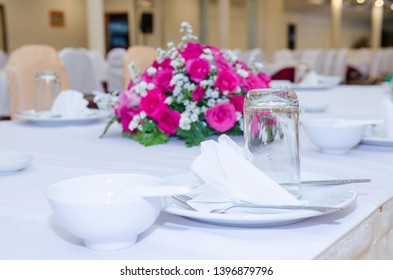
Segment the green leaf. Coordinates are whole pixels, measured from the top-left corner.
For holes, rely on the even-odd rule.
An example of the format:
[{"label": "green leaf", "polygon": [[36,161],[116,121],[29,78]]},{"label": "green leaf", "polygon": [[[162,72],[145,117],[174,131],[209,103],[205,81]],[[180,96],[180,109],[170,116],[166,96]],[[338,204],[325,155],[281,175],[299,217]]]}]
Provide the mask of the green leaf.
[{"label": "green leaf", "polygon": [[103,132],[102,133],[99,137],[99,138],[103,138],[104,136],[107,132],[110,127],[114,122],[119,120],[119,117],[117,116],[115,116],[111,118],[107,123],[105,127]]},{"label": "green leaf", "polygon": [[210,135],[214,133],[214,131],[203,122],[192,122],[190,130],[184,130],[180,128],[177,129],[176,134],[176,135],[185,140],[185,143],[187,147],[196,146],[200,144],[203,141]]},{"label": "green leaf", "polygon": [[168,142],[169,137],[158,128],[156,122],[150,119],[148,119],[142,124],[142,130],[138,130],[138,132],[134,134],[130,134],[129,136],[133,139],[139,142],[145,146],[149,146],[158,144],[162,144]]},{"label": "green leaf", "polygon": [[240,129],[240,125],[237,121],[235,125],[235,126],[226,132],[227,134],[236,135],[243,135],[243,131]]}]

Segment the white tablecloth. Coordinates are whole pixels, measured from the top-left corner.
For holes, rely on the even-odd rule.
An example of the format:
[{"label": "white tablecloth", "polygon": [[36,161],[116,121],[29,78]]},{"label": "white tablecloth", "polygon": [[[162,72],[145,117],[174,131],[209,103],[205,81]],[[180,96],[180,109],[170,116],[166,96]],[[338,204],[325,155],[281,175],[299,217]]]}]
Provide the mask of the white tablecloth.
[{"label": "white tablecloth", "polygon": [[[366,252],[380,239],[384,242],[386,234],[366,235],[361,241],[355,238],[365,223],[376,226],[371,231],[382,229],[372,222],[378,214],[379,208],[393,197],[393,147],[359,145],[346,155],[331,155],[319,153],[301,131],[302,170],[309,172],[321,173],[340,178],[370,178],[372,183],[355,185],[359,194],[356,203],[340,212],[313,218],[290,225],[266,228],[247,228],[218,226],[193,221],[163,212],[152,228],[142,234],[135,245],[125,250],[109,252],[96,252],[83,246],[81,240],[69,234],[57,224],[44,195],[45,189],[52,183],[71,177],[98,173],[119,172],[141,173],[164,176],[187,172],[195,156],[199,154],[199,147],[186,148],[183,142],[173,137],[166,145],[145,147],[134,141],[121,137],[119,127],[115,124],[103,139],[98,138],[104,127],[104,122],[81,126],[47,127],[17,121],[1,121],[0,126],[0,149],[22,151],[32,153],[35,161],[31,167],[18,173],[0,176],[0,259],[303,259],[326,258],[392,258],[392,255],[374,255]],[[386,95],[382,87],[344,86],[326,91],[298,91],[300,102],[315,98],[330,103],[327,113],[307,114],[301,117],[313,117],[331,115],[348,115],[379,116],[380,100]],[[392,229],[384,224],[385,233]],[[236,141],[242,142],[242,138],[237,136]]]}]

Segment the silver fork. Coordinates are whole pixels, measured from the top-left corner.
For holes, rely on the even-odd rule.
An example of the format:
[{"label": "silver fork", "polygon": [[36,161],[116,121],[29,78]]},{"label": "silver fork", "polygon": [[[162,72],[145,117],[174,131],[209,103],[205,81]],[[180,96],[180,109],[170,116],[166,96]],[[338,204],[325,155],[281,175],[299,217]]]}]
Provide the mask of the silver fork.
[{"label": "silver fork", "polygon": [[272,209],[293,210],[309,210],[316,211],[324,213],[329,213],[336,212],[342,210],[342,208],[336,207],[321,206],[309,205],[256,205],[248,203],[236,203],[234,202],[233,204],[220,208],[210,211],[210,213],[220,213],[218,214],[224,213],[230,209],[235,208],[243,208],[264,209]]},{"label": "silver fork", "polygon": [[[233,208],[237,208],[270,209],[294,210],[310,210],[317,211],[325,213],[330,213],[342,210],[342,208],[336,207],[321,206],[309,205],[259,205],[246,202],[234,202],[231,204],[220,208],[214,209],[209,213],[224,213],[229,210]],[[192,198],[186,195],[175,195],[171,197],[181,206],[187,209],[197,211],[186,202],[192,199]],[[216,202],[205,202],[209,204]]]}]

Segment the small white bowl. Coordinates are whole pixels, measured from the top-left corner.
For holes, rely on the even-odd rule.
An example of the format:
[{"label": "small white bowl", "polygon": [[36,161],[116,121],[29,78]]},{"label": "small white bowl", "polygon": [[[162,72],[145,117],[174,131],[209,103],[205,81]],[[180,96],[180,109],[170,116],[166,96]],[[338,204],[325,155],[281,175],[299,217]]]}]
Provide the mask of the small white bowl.
[{"label": "small white bowl", "polygon": [[[163,204],[163,195],[161,190],[166,187],[167,181],[158,177],[138,174],[102,174],[73,178],[58,182],[52,185],[47,189],[46,194],[55,216],[63,227],[72,234],[82,239],[87,247],[96,250],[114,250],[126,248],[134,244],[139,234],[148,229],[155,221],[159,215]],[[153,195],[157,189],[157,196]]]},{"label": "small white bowl", "polygon": [[354,120],[328,119],[317,119],[313,120],[302,121],[302,125],[310,141],[319,148],[320,151],[324,153],[335,154],[344,154],[354,147],[359,144],[365,132],[367,125],[361,122]]},{"label": "small white bowl", "polygon": [[29,154],[27,154],[16,152],[17,153],[11,152],[0,152],[0,174],[5,173],[16,172],[26,168],[30,166],[33,158],[33,156]]}]

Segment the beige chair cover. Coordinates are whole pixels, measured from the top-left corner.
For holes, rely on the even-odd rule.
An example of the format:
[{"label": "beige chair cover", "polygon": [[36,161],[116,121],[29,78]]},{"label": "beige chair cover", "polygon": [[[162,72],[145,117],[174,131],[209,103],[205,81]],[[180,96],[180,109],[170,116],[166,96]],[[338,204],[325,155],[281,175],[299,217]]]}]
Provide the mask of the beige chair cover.
[{"label": "beige chair cover", "polygon": [[12,52],[6,65],[7,80],[10,97],[10,107],[11,119],[14,119],[17,112],[34,108],[35,90],[35,77],[37,72],[44,71],[54,71],[60,76],[60,90],[69,89],[69,83],[64,64],[57,52],[53,47],[45,45],[25,45]]},{"label": "beige chair cover", "polygon": [[145,71],[154,61],[157,57],[155,48],[148,46],[133,46],[128,48],[126,55],[124,56],[123,73],[123,79],[124,89],[128,86],[130,79],[130,75],[129,64],[134,63],[137,69],[141,71]]}]

